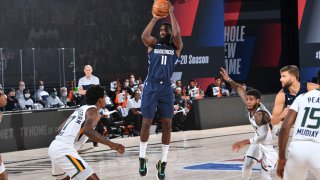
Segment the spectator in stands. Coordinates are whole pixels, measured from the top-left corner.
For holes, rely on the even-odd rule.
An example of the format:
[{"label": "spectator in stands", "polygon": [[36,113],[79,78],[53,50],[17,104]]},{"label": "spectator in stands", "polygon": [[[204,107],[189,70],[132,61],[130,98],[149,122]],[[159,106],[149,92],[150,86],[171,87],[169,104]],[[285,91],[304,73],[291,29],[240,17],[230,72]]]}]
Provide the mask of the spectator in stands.
[{"label": "spectator in stands", "polygon": [[46,103],[45,107],[48,108],[56,108],[63,107],[64,105],[61,101],[59,97],[57,96],[57,92],[56,88],[52,88],[51,90],[50,88],[49,94],[50,92],[50,96],[46,99]]},{"label": "spectator in stands", "polygon": [[19,102],[19,99],[24,97],[24,95],[23,91],[25,88],[25,83],[22,81],[19,82],[18,90],[16,92],[16,97],[15,97]]},{"label": "spectator in stands", "polygon": [[129,77],[129,84],[132,83],[135,87],[136,85],[137,87],[138,83],[135,79],[135,78],[134,74],[130,74]]},{"label": "spectator in stands", "polygon": [[182,89],[179,87],[178,86],[175,90],[174,107],[174,114],[172,122],[172,131],[178,131],[182,130],[184,121],[185,121],[186,117],[186,112],[188,111],[187,106],[187,101],[182,95]]},{"label": "spectator in stands", "polygon": [[31,110],[33,107],[34,102],[33,101],[31,98],[30,90],[28,89],[24,89],[23,92],[23,98],[21,98],[18,100],[20,108],[23,110]]},{"label": "spectator in stands", "polygon": [[131,97],[133,96],[133,92],[138,89],[138,86],[133,83],[135,82],[129,81],[129,85],[127,91],[129,93]]},{"label": "spectator in stands", "polygon": [[62,87],[61,89],[60,87],[60,99],[62,103],[66,106],[71,106],[71,104],[72,104],[70,99],[68,97],[68,92],[66,87]]},{"label": "spectator in stands", "polygon": [[135,128],[134,135],[139,135],[140,129],[141,131],[142,121],[142,114],[140,110],[141,108],[141,95],[139,91],[137,90],[135,90],[133,94],[133,98],[128,101],[126,109],[127,109],[128,113],[127,117],[125,119],[127,124],[135,125],[134,126],[134,130]]},{"label": "spectator in stands", "polygon": [[85,76],[79,79],[78,86],[78,91],[81,96],[81,104],[85,104],[85,98],[86,90],[92,85],[100,85],[100,81],[99,78],[93,75],[92,74],[93,70],[91,66],[90,65],[86,65],[84,68],[84,70]]},{"label": "spectator in stands", "polygon": [[196,81],[194,80],[189,80],[189,86],[187,88],[186,94],[189,96],[191,101],[195,99],[199,96],[199,91],[197,87],[196,86]]},{"label": "spectator in stands", "polygon": [[138,87],[138,91],[139,91],[141,95],[142,91],[144,84],[140,83]]},{"label": "spectator in stands", "polygon": [[228,89],[226,88],[224,83],[222,83],[222,81],[221,77],[215,77],[215,79],[214,83],[213,83],[209,85],[208,86],[206,90],[205,95],[207,97],[214,97],[229,96],[230,94]]},{"label": "spectator in stands", "polygon": [[39,81],[39,87],[36,92],[35,94],[35,98],[34,98],[36,103],[40,103],[43,106],[45,106],[46,99],[49,97],[49,93],[48,92],[44,90],[44,83],[43,81]]},{"label": "spectator in stands", "polygon": [[9,91],[7,97],[7,103],[5,107],[5,110],[8,111],[15,111],[19,109],[19,104],[18,100],[14,97],[16,96],[15,90],[16,89],[13,88],[9,89]]},{"label": "spectator in stands", "polygon": [[181,80],[177,80],[176,83],[176,88],[178,88],[178,87],[182,89],[182,81]]},{"label": "spectator in stands", "polygon": [[126,91],[130,96],[133,95],[133,91],[134,92],[129,85],[130,85],[130,83],[129,79],[125,78],[123,81],[122,87],[121,88],[121,92]]},{"label": "spectator in stands", "polygon": [[105,91],[105,96],[106,108],[110,111],[115,109],[114,104],[112,100]]}]

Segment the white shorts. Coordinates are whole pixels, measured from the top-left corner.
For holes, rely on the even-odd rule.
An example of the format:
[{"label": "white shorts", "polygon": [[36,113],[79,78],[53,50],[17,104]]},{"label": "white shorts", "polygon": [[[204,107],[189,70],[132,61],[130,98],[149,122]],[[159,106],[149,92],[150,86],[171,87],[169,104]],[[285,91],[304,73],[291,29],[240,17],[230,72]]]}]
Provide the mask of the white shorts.
[{"label": "white shorts", "polygon": [[248,149],[245,156],[253,159],[258,162],[260,160],[262,160],[261,165],[262,169],[266,171],[269,171],[274,169],[278,159],[278,155],[276,151],[273,147],[272,145],[253,144],[251,144]]},{"label": "white shorts", "polygon": [[5,167],[3,161],[2,161],[0,165],[0,174],[4,172],[5,171]]},{"label": "white shorts", "polygon": [[54,140],[51,144],[48,151],[52,164],[52,176],[53,176],[58,179],[62,179],[68,176],[72,179],[81,180],[86,179],[94,173],[94,172],[90,166],[81,158],[76,150],[71,146],[59,140]]},{"label": "white shorts", "polygon": [[284,172],[284,180],[302,180],[307,178],[308,172],[309,170],[315,175],[318,180],[320,180],[320,155],[319,151],[320,147],[320,143],[317,143],[309,141],[294,141],[292,142],[291,142],[288,148],[288,154]]}]

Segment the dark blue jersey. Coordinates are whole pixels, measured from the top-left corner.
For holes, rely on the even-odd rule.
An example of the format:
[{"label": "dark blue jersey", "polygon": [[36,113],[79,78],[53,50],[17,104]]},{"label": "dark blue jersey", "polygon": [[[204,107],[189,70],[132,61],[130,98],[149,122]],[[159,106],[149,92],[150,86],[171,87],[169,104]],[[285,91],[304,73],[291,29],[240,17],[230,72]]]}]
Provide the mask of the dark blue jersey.
[{"label": "dark blue jersey", "polygon": [[174,71],[175,66],[178,61],[178,57],[176,53],[176,49],[174,45],[175,44],[166,45],[160,44],[156,44],[153,48],[153,49],[148,55],[148,60],[149,64],[148,73],[146,80],[147,81],[157,81],[170,82],[170,79]]},{"label": "dark blue jersey", "polygon": [[301,94],[308,92],[307,87],[307,82],[300,82],[300,88],[297,94],[296,95],[296,96],[290,94],[290,93],[287,87],[283,88],[283,92],[285,93],[285,104],[286,106],[290,106],[292,104],[296,97],[297,97]]}]

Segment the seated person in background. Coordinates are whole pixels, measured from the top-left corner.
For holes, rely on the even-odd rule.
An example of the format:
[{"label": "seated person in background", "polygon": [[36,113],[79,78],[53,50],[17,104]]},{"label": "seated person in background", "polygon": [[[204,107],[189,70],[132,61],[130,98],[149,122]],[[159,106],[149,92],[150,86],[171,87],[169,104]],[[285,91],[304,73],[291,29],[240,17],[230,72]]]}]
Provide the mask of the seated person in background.
[{"label": "seated person in background", "polygon": [[142,91],[144,84],[142,83],[140,83],[138,87],[138,91],[139,91],[141,95]]},{"label": "seated person in background", "polygon": [[141,108],[141,96],[139,91],[137,90],[135,90],[133,94],[133,98],[130,99],[127,104],[127,108],[128,114],[125,119],[127,124],[129,124],[134,125],[135,129],[135,134],[133,135],[138,135],[141,129],[142,123],[142,114],[140,110]]},{"label": "seated person in background", "polygon": [[196,81],[194,80],[190,80],[189,82],[189,86],[187,88],[187,92],[186,90],[187,97],[188,95],[191,101],[195,99],[199,96],[199,92],[200,93],[198,88],[196,86]]},{"label": "seated person in background", "polygon": [[17,99],[15,99],[16,93],[15,94],[15,90],[16,89],[13,88],[9,89],[9,91],[7,97],[7,103],[5,107],[5,110],[8,111],[15,111],[19,109],[19,103]]},{"label": "seated person in background", "polygon": [[45,107],[48,108],[56,108],[64,106],[64,105],[61,101],[59,97],[57,96],[57,92],[56,88],[52,88],[51,90],[50,88],[49,94],[50,92],[50,96],[46,99],[46,103]]},{"label": "seated person in background", "polygon": [[229,91],[226,87],[224,83],[224,81],[223,83],[221,77],[215,77],[215,82],[209,85],[208,86],[206,90],[205,95],[207,97],[215,97],[228,96],[230,95]]},{"label": "seated person in background", "polygon": [[181,80],[177,80],[175,83],[175,86],[174,93],[176,88],[181,88],[182,90],[182,81]]},{"label": "seated person in background", "polygon": [[184,121],[185,121],[186,117],[186,112],[188,111],[187,104],[187,100],[183,97],[181,91],[183,90],[179,87],[175,89],[174,106],[174,115],[172,121],[172,131],[177,131],[182,130]]},{"label": "seated person in background", "polygon": [[47,91],[44,90],[44,83],[43,81],[39,81],[39,89],[36,91],[35,96],[35,102],[39,103],[43,106],[45,106],[45,102],[49,95]]},{"label": "seated person in background", "polygon": [[34,103],[30,96],[31,96],[30,94],[30,90],[28,89],[24,89],[23,92],[23,98],[20,98],[18,102],[19,102],[20,109],[25,110],[31,110],[33,107]]},{"label": "seated person in background", "polygon": [[134,89],[130,87],[129,80],[130,79],[124,79],[123,82],[121,89],[122,93],[124,91],[126,91],[131,97],[133,94]]},{"label": "seated person in background", "polygon": [[60,99],[62,103],[66,106],[70,106],[72,105],[71,101],[68,97],[67,87],[66,89],[66,87],[62,87],[61,89],[60,87]]},{"label": "seated person in background", "polygon": [[19,102],[19,99],[25,97],[23,95],[23,91],[25,88],[25,83],[22,81],[20,81],[18,86],[18,90],[16,92],[16,97],[15,97]]}]

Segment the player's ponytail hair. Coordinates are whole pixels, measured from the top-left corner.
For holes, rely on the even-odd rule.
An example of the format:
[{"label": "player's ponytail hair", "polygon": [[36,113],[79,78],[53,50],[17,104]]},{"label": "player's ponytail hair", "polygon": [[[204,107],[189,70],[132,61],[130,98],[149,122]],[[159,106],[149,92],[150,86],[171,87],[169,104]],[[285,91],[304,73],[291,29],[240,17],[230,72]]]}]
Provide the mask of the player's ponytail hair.
[{"label": "player's ponytail hair", "polygon": [[91,85],[91,86],[86,92],[86,96],[85,94],[86,99],[86,103],[89,105],[95,105],[97,102],[99,98],[103,98],[104,96],[104,88],[102,86],[98,85]]}]

